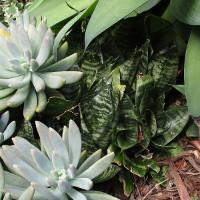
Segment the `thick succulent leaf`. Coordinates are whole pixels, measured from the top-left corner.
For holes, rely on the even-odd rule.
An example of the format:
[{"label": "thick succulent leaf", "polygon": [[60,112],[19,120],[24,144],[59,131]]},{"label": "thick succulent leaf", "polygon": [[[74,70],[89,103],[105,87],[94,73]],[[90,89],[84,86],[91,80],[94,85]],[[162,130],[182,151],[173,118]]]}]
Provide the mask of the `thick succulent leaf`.
[{"label": "thick succulent leaf", "polygon": [[61,192],[63,193],[67,193],[71,190],[69,189],[73,189],[72,188],[70,184],[67,180],[60,180],[58,183],[58,187]]},{"label": "thick succulent leaf", "polygon": [[28,34],[32,49],[33,52],[35,52],[36,46],[36,41],[38,33],[38,32],[35,26],[31,24],[29,24]]},{"label": "thick succulent leaf", "polygon": [[64,161],[63,160],[60,154],[59,154],[55,151],[53,151],[52,154],[52,163],[55,169],[55,170],[59,171],[63,169],[65,169]]},{"label": "thick succulent leaf", "polygon": [[49,130],[47,126],[42,123],[38,121],[35,122],[36,126],[36,127],[40,137],[41,143],[44,147],[47,154],[50,159],[51,159],[52,153],[54,149],[51,143],[51,141],[49,137]]},{"label": "thick succulent leaf", "polygon": [[57,89],[61,87],[65,84],[66,80],[62,77],[60,76],[56,76],[52,74],[53,75],[47,74],[38,73],[37,75],[45,82],[46,86],[50,88]]},{"label": "thick succulent leaf", "polygon": [[40,113],[44,111],[47,105],[47,99],[46,95],[44,91],[41,91],[37,93],[38,100],[38,104],[36,110],[37,113]]},{"label": "thick succulent leaf", "polygon": [[[0,190],[4,188],[5,184],[5,180],[4,175],[5,177],[3,168],[0,162]],[[2,197],[2,193],[0,191],[0,199]]]},{"label": "thick succulent leaf", "polygon": [[44,20],[42,20],[38,26],[37,29],[38,32],[36,40],[36,46],[33,56],[33,58],[36,58],[40,50],[40,48],[44,39],[45,36],[48,29],[46,24]]},{"label": "thick succulent leaf", "polygon": [[153,138],[153,142],[154,142],[162,146],[163,146],[167,144],[173,140],[183,129],[187,123],[189,119],[187,108],[182,106],[177,106],[165,111],[157,116],[157,120],[158,130],[154,140]]},{"label": "thick succulent leaf", "polygon": [[169,88],[172,83],[173,85],[175,81],[178,73],[179,63],[179,58],[178,53],[176,48],[175,47],[171,49],[170,49],[166,52],[158,56],[153,58],[148,65],[148,66],[151,70],[151,74],[153,77],[155,81],[155,85],[158,90],[162,92],[166,91]]},{"label": "thick succulent leaf", "polygon": [[93,199],[98,200],[103,200],[101,199],[106,200],[119,200],[119,199],[105,193],[97,191],[83,191],[81,192],[87,199],[88,200],[95,200]]},{"label": "thick succulent leaf", "polygon": [[121,167],[118,166],[114,164],[111,164],[105,171],[94,179],[93,180],[94,183],[101,183],[111,179],[112,178],[121,171]]},{"label": "thick succulent leaf", "polygon": [[7,105],[7,101],[13,96],[12,94],[10,95],[0,99],[0,111],[1,111],[8,107]]},{"label": "thick succulent leaf", "polygon": [[8,100],[7,105],[10,107],[16,107],[22,104],[23,104],[27,97],[29,92],[30,85],[29,84],[27,85],[26,86],[22,88],[17,90],[15,94]]},{"label": "thick succulent leaf", "polygon": [[4,136],[4,140],[6,140],[12,136],[15,131],[16,125],[16,121],[15,123],[14,121],[10,123],[5,130],[3,134]]},{"label": "thick succulent leaf", "polygon": [[30,188],[27,188],[19,199],[20,200],[32,200],[34,193],[35,192],[33,188],[32,187],[28,187]]},{"label": "thick succulent leaf", "polygon": [[74,65],[77,60],[78,56],[77,58],[77,53],[75,53],[51,65],[47,65],[41,66],[41,67],[39,71],[48,72],[63,71],[65,71],[69,69]]},{"label": "thick succulent leaf", "polygon": [[78,176],[76,177],[79,178],[88,178],[92,179],[96,177],[106,170],[112,162],[114,158],[114,153],[109,153],[109,154],[105,156],[99,160],[91,166],[85,171]]},{"label": "thick succulent leaf", "polygon": [[8,86],[12,88],[19,89],[25,87],[28,83],[29,85],[29,83],[31,79],[31,73],[26,73],[21,81],[20,79],[19,79],[15,81],[11,81],[11,82]]},{"label": "thick succulent leaf", "polygon": [[200,8],[200,2],[197,0],[190,1],[184,0],[172,0],[170,4],[170,7],[173,14],[176,18],[185,23],[192,25],[200,25],[200,16],[199,12]]},{"label": "thick succulent leaf", "polygon": [[9,119],[10,115],[8,111],[7,111],[1,115],[0,122],[0,132],[3,132],[8,124]]},{"label": "thick succulent leaf", "polygon": [[11,173],[7,171],[4,171],[5,175],[5,184],[13,188],[18,188],[16,187],[23,189],[21,190],[25,190],[28,187],[30,186],[30,182],[25,179],[22,177],[15,174]]},{"label": "thick succulent leaf", "polygon": [[10,87],[8,85],[12,83],[17,81],[21,81],[22,80],[24,76],[22,76],[18,75],[18,76],[13,78],[7,79],[0,79],[0,87],[6,88]]},{"label": "thick succulent leaf", "polygon": [[76,175],[78,176],[78,175],[82,173],[86,170],[96,162],[100,159],[102,151],[103,150],[99,150],[97,151],[90,156],[90,157],[86,159],[84,163],[81,165],[77,171]]},{"label": "thick succulent leaf", "polygon": [[35,88],[35,89],[37,92],[44,91],[45,87],[45,83],[42,78],[39,77],[36,73],[32,73],[32,81],[33,85]]},{"label": "thick succulent leaf", "polygon": [[33,188],[45,198],[50,199],[48,200],[53,200],[57,199],[47,188],[43,187],[37,183],[33,182],[32,181],[31,185]]},{"label": "thick succulent leaf", "polygon": [[[49,74],[62,77],[65,79],[65,84],[72,84],[78,81],[82,78],[83,74],[83,72],[73,71],[61,71],[57,72],[52,72]],[[47,72],[46,74],[48,74]]]},{"label": "thick succulent leaf", "polygon": [[26,100],[25,99],[23,111],[23,115],[26,120],[31,120],[35,113],[37,106],[37,98],[36,93],[33,87],[34,86],[31,86],[29,92],[29,93]]},{"label": "thick succulent leaf", "polygon": [[25,178],[26,179],[31,182],[35,182],[39,183],[44,186],[46,187],[50,186],[49,185],[46,180],[46,176],[42,175],[44,174],[39,173],[29,166],[28,165],[20,164],[14,164],[13,167],[16,172],[17,173],[21,176]]},{"label": "thick succulent leaf", "polygon": [[198,27],[194,27],[190,36],[189,41],[187,47],[185,59],[184,72],[185,95],[186,95],[189,113],[190,114],[195,117],[199,117],[200,115],[200,107],[198,103],[195,103],[199,101],[200,97],[200,86],[199,88],[200,82],[199,76],[200,72],[200,68],[198,64],[196,63],[199,63],[200,43],[200,28]]},{"label": "thick succulent leaf", "polygon": [[23,52],[27,50],[32,54],[32,50],[31,45],[27,32],[20,26],[18,28],[18,35],[21,48]]},{"label": "thick succulent leaf", "polygon": [[69,122],[68,139],[69,144],[68,142],[69,147],[68,145],[69,159],[69,163],[75,166],[75,168],[78,164],[81,153],[81,135],[78,127],[75,123],[74,121],[70,120]]},{"label": "thick succulent leaf", "polygon": [[70,164],[68,158],[69,158],[68,151],[68,150],[65,144],[60,136],[54,129],[50,128],[49,129],[49,136],[53,147],[56,151],[56,153],[58,153],[61,157],[64,163],[65,169],[67,169],[69,164]]},{"label": "thick succulent leaf", "polygon": [[67,41],[65,41],[58,50],[58,61],[63,59],[67,57],[68,44]]},{"label": "thick succulent leaf", "polygon": [[37,56],[36,60],[40,66],[44,64],[49,57],[51,52],[51,41],[49,37],[45,37],[43,41],[40,49]]},{"label": "thick succulent leaf", "polygon": [[124,192],[125,195],[129,197],[132,192],[134,188],[134,186],[133,175],[131,174],[132,173],[126,170],[122,170],[120,173],[120,177],[119,175],[120,180],[123,184]]},{"label": "thick succulent leaf", "polygon": [[71,188],[68,193],[69,196],[74,200],[88,200],[83,194],[78,191],[77,191],[72,188]]},{"label": "thick succulent leaf", "polygon": [[19,60],[22,56],[21,51],[20,50],[12,40],[8,39],[6,39],[6,41],[7,47],[10,52],[14,58],[19,58]]},{"label": "thick succulent leaf", "polygon": [[93,184],[93,182],[88,178],[75,178],[69,181],[72,186],[80,188],[86,190],[90,190],[92,188]]},{"label": "thick succulent leaf", "polygon": [[54,169],[51,162],[50,161],[43,153],[37,150],[33,149],[31,149],[31,151],[32,157],[34,162],[41,171],[45,174],[49,175],[49,172],[54,170]]},{"label": "thick succulent leaf", "polygon": [[[146,0],[142,0],[138,1],[138,0],[135,1],[129,0],[124,3],[120,1],[114,1],[112,0],[108,1],[100,0],[97,5],[92,15],[87,27],[85,37],[85,46],[87,47],[92,40],[101,33],[114,24],[120,20],[133,11],[146,2],[148,1]],[[109,13],[109,15],[105,15],[105,13]],[[118,5],[117,7],[114,5]],[[115,7],[115,9],[112,8]]]}]

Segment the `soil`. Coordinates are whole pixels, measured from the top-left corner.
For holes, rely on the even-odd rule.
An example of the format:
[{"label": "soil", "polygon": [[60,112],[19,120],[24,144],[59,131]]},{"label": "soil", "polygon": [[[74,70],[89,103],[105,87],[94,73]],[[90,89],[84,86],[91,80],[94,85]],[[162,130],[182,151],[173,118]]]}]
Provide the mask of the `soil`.
[{"label": "soil", "polygon": [[[157,184],[150,176],[144,178],[140,178],[136,176],[134,177],[135,183],[135,188],[131,195],[128,197],[123,194],[123,185],[118,181],[118,177],[97,186],[98,190],[101,190],[105,192],[113,195],[121,200],[200,200],[200,141],[193,142],[188,138],[186,137],[179,140],[179,144],[183,147],[185,151],[180,154],[172,159],[166,158],[161,162],[159,162],[159,166],[164,165],[169,166],[169,170],[167,173],[167,181],[166,179],[167,187],[163,187],[161,184]],[[193,145],[190,143],[194,143]]]}]

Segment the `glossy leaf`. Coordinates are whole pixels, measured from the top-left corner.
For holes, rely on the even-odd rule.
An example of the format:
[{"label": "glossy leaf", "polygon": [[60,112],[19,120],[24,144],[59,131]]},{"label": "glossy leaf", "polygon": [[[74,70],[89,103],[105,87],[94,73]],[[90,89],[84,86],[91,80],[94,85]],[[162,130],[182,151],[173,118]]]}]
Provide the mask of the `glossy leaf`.
[{"label": "glossy leaf", "polygon": [[162,146],[163,146],[169,143],[170,142],[182,131],[189,119],[187,108],[182,106],[177,106],[160,113],[157,117],[157,123],[158,127],[157,136],[153,141],[158,144]]},{"label": "glossy leaf", "polygon": [[185,93],[187,100],[189,114],[195,117],[199,117],[200,115],[200,105],[197,103],[200,99],[200,78],[199,80],[200,69],[199,64],[200,66],[200,59],[199,54],[200,56],[200,27],[194,27],[192,31],[187,47],[185,58],[184,73],[185,89]]},{"label": "glossy leaf", "polygon": [[87,47],[92,40],[101,33],[120,20],[146,2],[148,1],[146,0],[139,0],[131,1],[133,0],[128,0],[125,2],[123,2],[119,0],[108,0],[110,1],[104,0],[100,0],[97,5],[93,13],[89,22],[86,30],[85,41],[85,46]]},{"label": "glossy leaf", "polygon": [[[52,0],[48,0],[46,1],[39,1],[41,2],[36,1],[29,9],[31,17],[32,16],[36,16],[38,21],[42,18],[47,18],[47,23],[48,27],[51,27],[56,24],[77,14],[77,11],[76,11],[68,6],[64,0],[58,0],[56,1]],[[85,9],[89,7],[94,1],[95,0],[79,0],[74,2],[73,0],[68,0],[67,2],[70,6],[74,8],[80,12]],[[59,11],[59,12],[56,11],[60,10]]]},{"label": "glossy leaf", "polygon": [[130,195],[134,188],[134,186],[133,175],[128,171],[124,170],[120,172],[120,176],[119,177],[121,182],[123,183],[124,193],[126,196],[130,196]]},{"label": "glossy leaf", "polygon": [[185,0],[171,0],[170,6],[173,14],[176,18],[185,23],[192,25],[200,25],[200,1],[198,0],[189,0],[191,1]]}]

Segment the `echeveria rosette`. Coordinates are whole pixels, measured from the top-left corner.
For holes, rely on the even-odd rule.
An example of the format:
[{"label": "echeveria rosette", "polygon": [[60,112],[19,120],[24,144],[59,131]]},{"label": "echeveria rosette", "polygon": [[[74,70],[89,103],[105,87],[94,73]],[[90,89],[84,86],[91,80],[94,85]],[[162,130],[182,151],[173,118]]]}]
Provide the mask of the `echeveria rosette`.
[{"label": "echeveria rosette", "polygon": [[[10,171],[16,173],[13,174],[4,170],[5,178],[5,186],[1,191],[5,193],[11,193],[12,197],[17,197],[21,195],[22,191],[31,185],[36,191],[33,199],[44,200],[42,199],[55,200],[66,200],[70,199],[77,200],[88,200],[92,199],[99,200],[116,200],[118,199],[104,193],[92,191],[88,191],[92,188],[93,184],[92,180],[108,168],[114,157],[114,153],[111,153],[101,158],[101,150],[99,150],[94,153],[88,158],[84,159],[84,153],[81,153],[81,137],[78,126],[71,119],[68,127],[64,127],[62,137],[57,132],[51,128],[49,128],[40,122],[36,122],[36,126],[40,137],[42,150],[41,151],[26,140],[20,137],[13,138],[14,146],[8,146],[4,145],[0,151],[0,155],[6,165]],[[86,191],[79,191],[78,188],[79,188]]]},{"label": "echeveria rosette", "polygon": [[[34,191],[33,187],[31,186],[25,190],[18,200],[32,200],[33,199]],[[4,196],[3,200],[12,200],[11,194],[10,193],[6,193]]]},{"label": "echeveria rosette", "polygon": [[23,114],[26,120],[30,120],[36,112],[40,113],[45,109],[47,102],[45,91],[46,88],[56,89],[60,88],[65,84],[71,84],[80,80],[82,76],[82,72],[78,71],[65,71],[67,70],[71,70],[77,59],[77,53],[67,57],[66,56],[68,46],[66,42],[58,49],[58,57],[56,62],[52,51],[54,43],[54,35],[50,28],[47,28],[44,19],[36,28],[36,22],[35,17],[31,20],[26,10],[23,15],[16,18],[16,21],[9,19],[9,28],[0,23],[0,72],[0,111],[8,107],[17,107],[24,103]]},{"label": "echeveria rosette", "polygon": [[12,121],[12,122],[8,124],[9,120],[9,112],[7,111],[1,115],[0,120],[0,144],[4,142],[6,140],[10,138],[13,134],[15,130],[16,126],[16,122],[14,121]]}]

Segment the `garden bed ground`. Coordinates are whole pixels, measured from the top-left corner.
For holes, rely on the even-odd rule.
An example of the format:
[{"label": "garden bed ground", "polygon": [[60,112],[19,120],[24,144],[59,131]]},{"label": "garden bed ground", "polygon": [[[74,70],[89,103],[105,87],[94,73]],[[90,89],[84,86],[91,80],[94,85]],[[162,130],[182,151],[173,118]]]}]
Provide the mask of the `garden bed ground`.
[{"label": "garden bed ground", "polygon": [[116,180],[112,179],[112,180],[105,183],[99,185],[98,188],[112,194],[117,197],[121,200],[174,200],[180,200],[182,195],[182,200],[187,200],[187,193],[191,198],[192,196],[191,200],[199,200],[200,194],[200,146],[194,147],[190,142],[189,138],[185,137],[185,138],[179,140],[179,144],[183,147],[185,151],[181,154],[177,156],[172,159],[166,158],[158,164],[170,166],[170,169],[167,174],[168,180],[166,180],[168,186],[164,187],[159,184],[156,184],[154,180],[150,176],[143,178],[135,177],[134,181],[136,186],[134,191],[130,197],[126,197],[123,193],[123,188],[122,184],[118,182],[116,176]]}]

